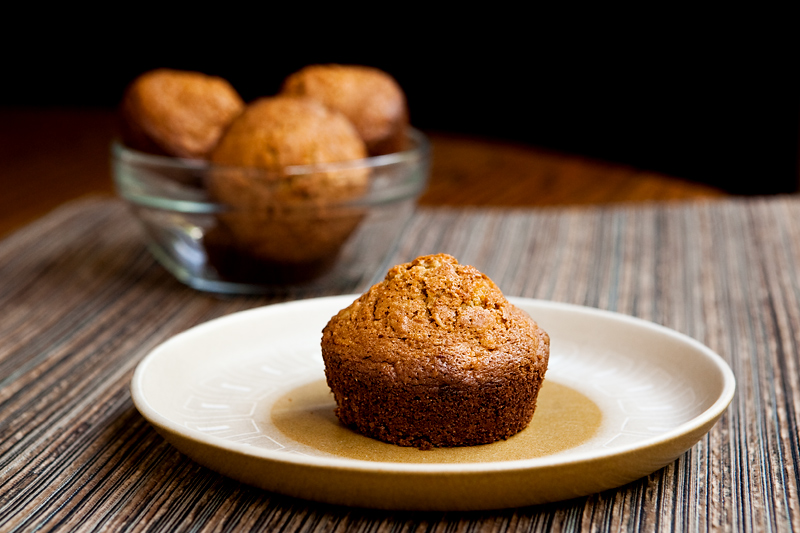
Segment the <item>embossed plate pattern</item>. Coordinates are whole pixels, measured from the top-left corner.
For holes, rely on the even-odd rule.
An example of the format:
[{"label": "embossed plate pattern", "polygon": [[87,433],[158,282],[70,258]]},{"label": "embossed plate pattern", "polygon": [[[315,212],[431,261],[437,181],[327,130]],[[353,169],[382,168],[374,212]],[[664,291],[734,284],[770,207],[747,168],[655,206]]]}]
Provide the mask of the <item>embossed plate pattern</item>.
[{"label": "embossed plate pattern", "polygon": [[550,455],[525,459],[476,461],[442,463],[390,462],[357,459],[332,453],[289,437],[276,426],[270,414],[274,405],[290,391],[325,378],[319,347],[321,331],[331,316],[356,298],[351,295],[298,301],[255,309],[214,320],[177,335],[151,352],[138,366],[130,387],[136,407],[170,443],[197,462],[240,481],[284,494],[331,503],[379,508],[456,510],[514,507],[570,498],[622,485],[659,469],[674,460],[701,439],[731,402],[735,387],[734,375],[722,359],[702,344],[669,329],[628,316],[582,307],[528,299],[510,299],[530,314],[551,336],[551,357],[546,381],[576,390],[593,402],[602,414],[598,429],[589,439]]}]

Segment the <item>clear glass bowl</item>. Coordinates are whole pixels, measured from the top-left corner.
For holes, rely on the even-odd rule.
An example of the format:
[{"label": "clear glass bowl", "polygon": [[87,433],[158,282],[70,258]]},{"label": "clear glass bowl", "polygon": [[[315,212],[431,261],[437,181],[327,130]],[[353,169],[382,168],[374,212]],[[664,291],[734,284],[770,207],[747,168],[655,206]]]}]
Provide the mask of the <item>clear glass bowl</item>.
[{"label": "clear glass bowl", "polygon": [[129,204],[143,228],[148,247],[157,260],[180,281],[198,290],[240,294],[261,294],[308,289],[343,293],[355,290],[389,266],[382,264],[393,248],[426,185],[430,167],[430,147],[426,136],[411,128],[407,151],[339,163],[287,167],[278,173],[260,169],[216,166],[203,161],[180,159],[141,153],[114,142],[112,149],[112,173],[118,194]]}]

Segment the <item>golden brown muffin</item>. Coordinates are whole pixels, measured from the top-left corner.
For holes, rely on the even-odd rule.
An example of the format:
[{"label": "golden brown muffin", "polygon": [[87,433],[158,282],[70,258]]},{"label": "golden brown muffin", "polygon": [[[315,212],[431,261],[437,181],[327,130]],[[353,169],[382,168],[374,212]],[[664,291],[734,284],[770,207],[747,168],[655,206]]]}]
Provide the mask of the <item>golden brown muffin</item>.
[{"label": "golden brown muffin", "polygon": [[321,343],[327,381],[337,403],[336,414],[342,423],[368,436],[391,443],[422,448],[484,444],[507,438],[524,429],[530,422],[549,359],[549,336],[523,311],[508,302],[499,289],[487,276],[446,254],[420,257],[392,268],[384,279],[331,319],[324,329]]},{"label": "golden brown muffin", "polygon": [[159,69],[143,73],[127,87],[120,108],[123,141],[131,148],[153,153],[178,157],[203,159],[215,145],[228,125],[244,109],[244,103],[238,94],[228,82],[221,78],[194,72],[165,69]]},{"label": "golden brown muffin", "polygon": [[405,148],[408,113],[405,95],[399,85],[390,75],[376,68],[354,65],[327,64],[308,66],[291,75],[285,80],[282,90],[284,94],[308,96],[316,99],[328,106],[341,112],[350,119],[365,142],[370,155],[377,155],[395,152]]},{"label": "golden brown muffin", "polygon": [[300,265],[331,260],[358,223],[361,216],[360,211],[336,205],[341,201],[357,197],[367,189],[369,174],[365,168],[330,170],[294,175],[285,168],[294,165],[312,165],[361,159],[367,156],[365,146],[352,125],[344,116],[312,99],[288,96],[277,96],[255,100],[235,119],[210,155],[211,162],[217,165],[251,168],[217,168],[212,173],[207,187],[211,196],[232,208],[231,212],[220,216],[220,220],[230,236],[233,246],[242,253],[262,261],[285,266],[291,270]]}]

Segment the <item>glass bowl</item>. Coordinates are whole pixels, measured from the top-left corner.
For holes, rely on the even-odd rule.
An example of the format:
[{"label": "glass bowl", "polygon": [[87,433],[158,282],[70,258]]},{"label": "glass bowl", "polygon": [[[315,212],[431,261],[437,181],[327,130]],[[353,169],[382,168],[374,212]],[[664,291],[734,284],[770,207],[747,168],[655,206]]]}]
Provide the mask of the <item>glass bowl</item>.
[{"label": "glass bowl", "polygon": [[389,267],[383,263],[394,246],[427,183],[430,166],[430,144],[423,133],[410,128],[407,151],[338,163],[285,167],[280,173],[254,168],[216,166],[204,161],[180,159],[137,152],[117,142],[112,145],[112,173],[117,193],[128,203],[143,229],[148,247],[157,260],[180,281],[198,290],[235,294],[263,294],[294,290],[320,290],[328,292],[351,292]]}]

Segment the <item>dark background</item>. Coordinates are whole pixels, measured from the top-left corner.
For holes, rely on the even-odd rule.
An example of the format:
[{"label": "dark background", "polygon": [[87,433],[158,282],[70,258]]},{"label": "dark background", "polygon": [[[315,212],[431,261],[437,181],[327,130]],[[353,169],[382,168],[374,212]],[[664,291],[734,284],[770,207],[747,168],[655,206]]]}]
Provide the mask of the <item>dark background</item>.
[{"label": "dark background", "polygon": [[66,14],[71,22],[54,20],[48,25],[15,29],[11,19],[0,44],[5,52],[4,80],[0,84],[0,106],[116,107],[126,84],[140,73],[159,66],[195,70],[226,77],[247,100],[277,92],[283,77],[307,64],[330,62],[367,64],[389,71],[406,90],[413,124],[422,129],[503,139],[626,164],[706,183],[740,194],[767,194],[796,191],[798,183],[798,129],[800,125],[800,84],[796,81],[800,48],[788,15],[779,13],[697,14],[648,15],[632,21],[583,13],[580,23],[573,17],[513,13],[475,14],[467,22],[443,17],[427,21],[424,10],[410,17],[368,14],[371,20],[384,20],[380,25],[319,12],[286,25],[286,15],[225,10],[224,6],[198,23],[151,13],[129,14],[112,23],[92,22]]}]

